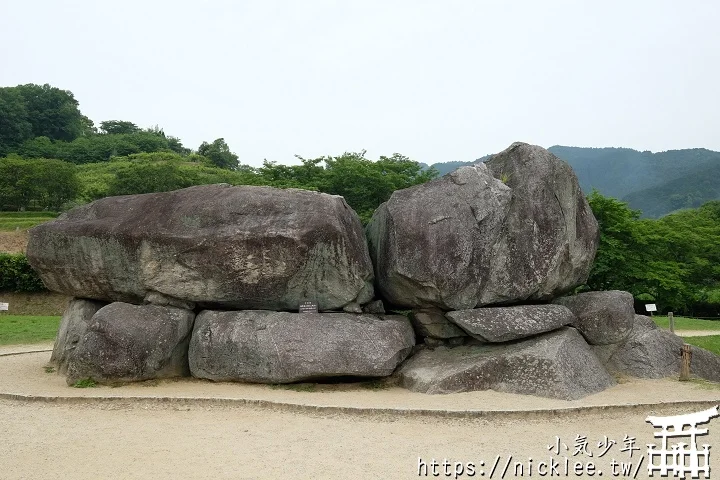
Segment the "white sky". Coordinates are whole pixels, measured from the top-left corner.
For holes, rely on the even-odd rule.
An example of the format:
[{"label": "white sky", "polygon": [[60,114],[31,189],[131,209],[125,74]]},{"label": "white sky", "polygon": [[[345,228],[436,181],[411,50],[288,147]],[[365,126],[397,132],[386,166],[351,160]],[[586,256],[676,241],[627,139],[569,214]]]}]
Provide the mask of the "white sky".
[{"label": "white sky", "polygon": [[698,147],[720,150],[720,2],[715,0],[491,1],[416,0],[304,1],[22,1],[0,0],[0,87],[26,83],[47,83],[74,92],[83,113],[97,123],[110,119],[129,120],[143,127],[157,124],[192,148],[222,136],[244,164],[259,165],[263,158],[294,164],[294,154],[310,157],[367,149],[369,158],[400,152],[420,162],[467,161],[501,150],[516,140],[542,145],[621,146],[653,151]]}]

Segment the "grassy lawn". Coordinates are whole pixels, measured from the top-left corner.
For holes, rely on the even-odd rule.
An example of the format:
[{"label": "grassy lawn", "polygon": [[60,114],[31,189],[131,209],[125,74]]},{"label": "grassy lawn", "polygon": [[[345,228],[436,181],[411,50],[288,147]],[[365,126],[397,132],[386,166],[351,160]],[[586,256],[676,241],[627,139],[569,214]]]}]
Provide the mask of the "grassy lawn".
[{"label": "grassy lawn", "polygon": [[40,316],[6,315],[4,314],[0,316],[0,345],[21,344],[28,344],[54,340],[56,334],[59,326],[60,316]]},{"label": "grassy lawn", "polygon": [[[702,320],[698,319],[675,316],[674,319],[675,330],[716,330],[720,333],[720,320]],[[665,329],[669,329],[669,322],[667,316],[654,316],[653,319],[658,326]]]},{"label": "grassy lawn", "polygon": [[23,229],[27,229],[39,224],[56,218],[57,214],[53,212],[0,212],[0,231],[13,231],[18,228]]},{"label": "grassy lawn", "polygon": [[710,351],[720,356],[720,335],[712,335],[710,336],[688,337],[684,337],[683,340],[687,343]]}]

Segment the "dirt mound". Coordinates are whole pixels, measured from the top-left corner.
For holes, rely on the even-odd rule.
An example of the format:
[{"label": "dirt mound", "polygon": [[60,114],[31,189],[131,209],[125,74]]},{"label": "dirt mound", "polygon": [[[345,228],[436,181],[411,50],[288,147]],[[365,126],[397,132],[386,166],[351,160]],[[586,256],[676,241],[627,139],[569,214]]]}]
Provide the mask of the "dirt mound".
[{"label": "dirt mound", "polygon": [[0,302],[9,303],[10,307],[8,314],[15,315],[26,315],[57,316],[62,315],[71,297],[51,292],[33,293],[18,293],[0,292]]},{"label": "dirt mound", "polygon": [[0,231],[0,252],[13,253],[24,253],[26,249],[28,239],[27,230],[21,230],[17,231]]}]

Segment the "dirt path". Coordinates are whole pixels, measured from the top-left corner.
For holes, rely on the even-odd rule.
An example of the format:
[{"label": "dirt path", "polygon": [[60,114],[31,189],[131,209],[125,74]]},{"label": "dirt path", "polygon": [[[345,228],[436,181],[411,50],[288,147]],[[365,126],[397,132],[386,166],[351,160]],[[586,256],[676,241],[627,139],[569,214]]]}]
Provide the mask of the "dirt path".
[{"label": "dirt path", "polygon": [[[491,392],[428,396],[395,389],[372,391],[360,389],[299,392],[262,386],[188,381],[164,382],[109,388],[78,389],[66,387],[61,376],[44,372],[49,352],[0,357],[0,393],[16,392],[24,395],[129,396],[157,397],[162,396],[264,399],[279,402],[367,407],[506,410],[689,400],[701,402],[692,406],[653,406],[631,411],[604,410],[591,413],[525,414],[515,417],[445,418],[388,413],[324,413],[320,409],[300,412],[249,405],[201,405],[194,403],[158,403],[138,400],[71,404],[0,400],[0,462],[2,479],[351,479],[452,478],[461,461],[464,475],[456,478],[488,478],[497,455],[501,456],[493,478],[499,478],[509,455],[513,456],[505,478],[513,478],[514,461],[524,461],[524,476],[529,478],[528,459],[533,458],[533,469],[553,458],[562,477],[566,456],[572,467],[576,461],[591,462],[612,479],[611,462],[632,462],[633,472],[649,443],[657,442],[645,416],[689,413],[714,406],[720,399],[720,390],[667,380],[627,382],[580,401],[570,402]],[[720,446],[720,418],[712,421],[703,443]],[[448,459],[450,475],[432,475],[432,460]],[[592,457],[573,454],[577,437],[586,437]],[[599,457],[598,443],[606,437],[616,442],[604,457]],[[621,450],[625,437],[635,437],[633,458]],[[557,438],[569,448],[556,454],[547,449]],[[720,454],[711,455],[711,466],[720,472]],[[467,476],[468,461],[474,464],[475,476]],[[649,478],[642,464],[636,478]],[[4,347],[0,353],[18,352],[18,347]]]},{"label": "dirt path", "polygon": [[[599,414],[526,421],[446,420],[384,416],[372,418],[343,415],[327,416],[264,410],[250,407],[228,408],[165,407],[152,409],[28,404],[0,401],[0,435],[3,442],[0,457],[4,479],[254,479],[382,479],[427,478],[419,459],[429,465],[433,459],[451,461],[450,472],[461,468],[454,463],[462,461],[465,474],[468,462],[474,462],[476,475],[457,478],[487,478],[497,455],[502,457],[494,477],[498,479],[509,454],[518,462],[532,458],[535,466],[554,458],[562,475],[565,455],[572,461],[592,462],[611,479],[611,461],[632,462],[633,471],[646,449],[645,444],[654,442],[651,426],[645,422],[646,413],[626,415]],[[595,457],[572,456],[577,435],[587,437],[589,450]],[[720,446],[720,419],[710,423],[710,433],[702,442]],[[636,438],[635,446],[642,448],[630,458],[627,452],[621,452],[626,436]],[[606,455],[600,458],[597,444],[606,437],[617,442]],[[570,448],[555,455],[547,449],[557,437]],[[720,471],[719,455],[711,456],[712,469]],[[665,415],[691,412],[681,409],[661,411]],[[648,478],[646,468],[641,468],[637,478]],[[506,478],[514,478],[512,465]]]},{"label": "dirt path", "polygon": [[[492,411],[554,409],[563,409],[594,406],[647,404],[673,401],[720,402],[720,386],[710,387],[692,382],[679,382],[675,380],[634,380],[621,383],[602,392],[574,401],[568,401],[488,391],[463,393],[448,395],[426,395],[395,387],[372,390],[355,385],[331,385],[319,386],[313,391],[297,391],[283,387],[225,382],[217,383],[194,379],[153,381],[116,387],[101,386],[94,388],[72,388],[67,386],[64,377],[55,373],[47,373],[45,367],[50,357],[50,352],[46,352],[0,357],[0,392],[28,396],[97,397],[159,397],[178,398],[245,399],[252,402],[301,404],[317,406],[337,406],[358,409],[415,409],[461,411],[473,410]],[[0,354],[20,351],[20,347],[0,347]],[[48,343],[43,345],[22,347],[31,350],[50,347]]]},{"label": "dirt path", "polygon": [[720,335],[720,330],[675,330],[675,334],[682,337],[699,336],[707,336]]}]

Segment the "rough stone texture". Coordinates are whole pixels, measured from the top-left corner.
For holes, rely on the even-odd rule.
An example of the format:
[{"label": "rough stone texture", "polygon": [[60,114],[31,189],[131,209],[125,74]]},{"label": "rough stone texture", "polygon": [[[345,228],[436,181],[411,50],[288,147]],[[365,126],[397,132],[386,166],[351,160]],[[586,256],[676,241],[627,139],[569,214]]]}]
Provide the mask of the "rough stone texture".
[{"label": "rough stone texture", "polygon": [[384,315],[386,312],[382,300],[376,300],[369,303],[363,307],[363,313],[376,314]]},{"label": "rough stone texture", "polygon": [[[659,329],[650,317],[635,314],[634,326],[628,338],[622,344],[597,346],[593,349],[610,371],[625,375],[643,378],[661,378],[680,375],[681,351],[684,342],[682,338],[666,330]],[[720,357],[706,350],[692,346],[691,375],[713,381],[720,381]]]},{"label": "rough stone texture", "polygon": [[591,345],[603,345],[619,343],[625,340],[632,330],[635,316],[633,296],[629,292],[619,291],[601,291],[597,292],[587,292],[572,296],[556,298],[552,303],[567,306],[578,319],[573,324],[583,335]]},{"label": "rough stone texture", "polygon": [[517,142],[485,163],[496,179],[503,179],[512,190],[512,200],[497,243],[493,244],[490,277],[479,303],[483,304],[515,302],[519,300],[548,300],[585,283],[593,263],[599,240],[598,224],[581,190],[576,176],[569,165],[542,147]]},{"label": "rough stone texture", "polygon": [[445,310],[472,308],[477,305],[488,274],[490,248],[496,240],[510,202],[511,190],[500,181],[493,178],[483,164],[476,166],[463,167],[443,177],[424,184],[394,192],[389,200],[376,210],[366,230],[378,288],[390,303],[411,308],[435,306]]},{"label": "rough stone texture", "polygon": [[439,339],[431,337],[425,337],[423,340],[424,345],[431,348],[436,348],[442,346],[453,348],[454,347],[461,346],[467,343],[467,342],[473,338],[465,336],[466,337],[455,337],[444,339]]},{"label": "rough stone texture", "polygon": [[74,296],[110,301],[141,303],[150,291],[203,306],[243,309],[297,310],[299,303],[308,299],[317,301],[321,310],[339,309],[351,302],[366,303],[373,297],[372,267],[359,218],[342,197],[301,190],[250,186],[204,185],[170,192],[105,198],[74,209],[57,219],[30,230],[27,258],[49,289]]},{"label": "rough stone texture", "polygon": [[692,345],[691,350],[692,354],[690,370],[692,375],[712,381],[716,382],[720,382],[720,356],[717,355],[711,352]]},{"label": "rough stone texture", "polygon": [[490,389],[502,392],[525,394],[572,400],[601,391],[614,384],[614,380],[604,368],[580,334],[573,328],[566,327],[559,330],[519,342],[450,348],[441,347],[434,350],[426,349],[413,356],[399,368],[398,377],[402,386],[414,391],[433,394],[442,393],[451,393]]},{"label": "rough stone texture", "polygon": [[78,343],[85,333],[92,317],[99,310],[107,304],[101,302],[82,299],[73,299],[69,303],[62,317],[56,338],[50,361],[51,364],[55,365],[59,373],[66,373],[69,360],[74,352]]},{"label": "rough stone texture", "polygon": [[523,305],[511,307],[489,307],[449,312],[446,313],[447,318],[460,327],[470,335],[479,340],[489,342],[505,342],[523,338],[554,330],[573,323],[576,319],[572,312],[567,308],[560,305]]},{"label": "rough stone texture", "polygon": [[464,337],[468,335],[461,328],[449,321],[441,310],[433,308],[413,310],[409,317],[418,336],[423,337],[428,337],[436,339],[448,339],[456,337]]},{"label": "rough stone texture", "polygon": [[169,306],[189,310],[194,310],[196,306],[194,302],[190,302],[175,298],[152,291],[153,292],[148,292],[143,301],[143,304],[148,304],[162,306]]},{"label": "rough stone texture", "polygon": [[351,313],[358,314],[363,313],[363,311],[362,306],[357,303],[353,302],[348,304],[343,307],[343,311],[347,313]]},{"label": "rough stone texture", "polygon": [[238,381],[268,383],[283,383],[332,377],[356,376],[363,377],[380,377],[390,375],[401,361],[407,357],[415,343],[415,336],[409,321],[403,316],[391,315],[382,317],[365,314],[358,315],[342,313],[310,313],[306,314],[262,311],[203,311],[197,317],[189,349],[190,368],[193,376],[220,381]]},{"label": "rough stone texture", "polygon": [[81,379],[90,378],[101,383],[127,382],[179,376],[187,376],[189,372],[187,354],[189,341],[195,315],[189,311],[175,308],[150,305],[139,306],[120,302],[115,302],[102,308],[93,316],[68,363],[67,376],[67,383],[71,385]]},{"label": "rough stone texture", "polygon": [[444,310],[462,310],[484,305],[549,300],[585,282],[593,262],[599,239],[597,223],[570,166],[541,147],[517,143],[482,164],[461,168],[439,179],[417,186],[394,192],[389,201],[377,209],[366,230],[378,288],[391,304],[412,308],[435,306]]},{"label": "rough stone texture", "polygon": [[610,371],[631,376],[645,378],[662,378],[679,373],[681,348],[684,343],[681,338],[667,331],[659,329],[649,317],[636,315],[633,327],[627,339],[622,344],[597,346],[595,350],[600,358],[604,360],[606,365]]}]

